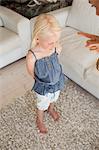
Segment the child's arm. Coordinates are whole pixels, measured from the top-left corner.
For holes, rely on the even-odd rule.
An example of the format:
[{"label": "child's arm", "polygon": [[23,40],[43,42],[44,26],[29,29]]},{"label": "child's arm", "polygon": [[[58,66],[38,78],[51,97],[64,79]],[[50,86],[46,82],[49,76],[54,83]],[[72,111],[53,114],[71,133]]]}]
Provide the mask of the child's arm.
[{"label": "child's arm", "polygon": [[33,55],[32,54],[28,52],[27,56],[26,57],[26,65],[28,73],[34,78],[35,78],[34,74],[34,70],[35,58],[33,60]]}]

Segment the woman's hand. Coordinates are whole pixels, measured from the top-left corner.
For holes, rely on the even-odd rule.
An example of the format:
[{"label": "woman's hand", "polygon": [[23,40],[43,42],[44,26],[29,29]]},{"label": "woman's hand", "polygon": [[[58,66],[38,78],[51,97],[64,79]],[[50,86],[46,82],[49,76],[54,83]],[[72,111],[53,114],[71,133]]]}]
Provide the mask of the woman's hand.
[{"label": "woman's hand", "polygon": [[87,47],[93,44],[99,44],[99,41],[94,40],[90,39],[91,40],[87,40],[86,43],[86,47]]},{"label": "woman's hand", "polygon": [[95,35],[83,32],[78,32],[78,34],[88,38],[90,38],[90,39],[95,41],[97,36]]},{"label": "woman's hand", "polygon": [[84,36],[88,38],[89,38],[91,39],[86,41],[86,45],[84,45],[90,49],[90,50],[94,50],[98,52],[99,52],[99,36],[94,35],[82,32],[78,32],[78,34]]},{"label": "woman's hand", "polygon": [[94,50],[99,53],[99,43],[95,43],[97,44],[91,44],[88,46],[87,46],[92,52]]}]

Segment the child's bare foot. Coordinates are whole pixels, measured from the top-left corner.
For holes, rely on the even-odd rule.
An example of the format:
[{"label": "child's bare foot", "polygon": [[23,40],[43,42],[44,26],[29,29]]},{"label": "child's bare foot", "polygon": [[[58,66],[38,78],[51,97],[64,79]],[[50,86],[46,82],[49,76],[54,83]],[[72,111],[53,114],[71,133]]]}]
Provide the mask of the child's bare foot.
[{"label": "child's bare foot", "polygon": [[59,117],[59,113],[53,109],[53,110],[50,111],[50,108],[48,111],[50,115],[51,115],[54,120],[54,121],[58,121],[60,116]]},{"label": "child's bare foot", "polygon": [[37,117],[36,124],[37,122],[37,126],[40,132],[43,133],[47,133],[47,129],[44,124],[45,123],[41,122]]}]

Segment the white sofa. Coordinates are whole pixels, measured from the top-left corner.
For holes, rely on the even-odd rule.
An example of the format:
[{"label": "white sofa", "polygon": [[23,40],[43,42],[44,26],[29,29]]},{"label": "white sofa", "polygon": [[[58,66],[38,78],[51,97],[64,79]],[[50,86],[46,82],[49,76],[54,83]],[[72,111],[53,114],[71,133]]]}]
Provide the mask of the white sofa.
[{"label": "white sofa", "polygon": [[[91,93],[96,97],[99,98],[99,71],[96,70],[96,66],[95,65],[96,61],[99,56],[99,54],[95,52],[91,51],[87,48],[85,46],[86,40],[88,40],[88,39],[77,34],[78,31],[82,31],[85,32],[99,35],[99,16],[96,16],[95,12],[95,8],[92,8],[90,4],[89,4],[87,0],[74,0],[72,6],[70,7],[63,8],[59,10],[53,11],[50,13],[53,14],[58,19],[60,23],[63,28],[61,40],[62,46],[63,44],[63,49],[60,58],[60,60],[63,65],[63,68],[65,75],[74,81],[82,87]],[[35,19],[34,17],[32,20],[31,18],[31,31],[33,28],[33,26]]]},{"label": "white sofa", "polygon": [[13,11],[2,6],[0,6],[0,68],[1,68],[21,58],[25,56],[27,52],[27,51],[30,47],[30,43],[31,39],[30,34],[30,21],[26,18],[20,15]]}]

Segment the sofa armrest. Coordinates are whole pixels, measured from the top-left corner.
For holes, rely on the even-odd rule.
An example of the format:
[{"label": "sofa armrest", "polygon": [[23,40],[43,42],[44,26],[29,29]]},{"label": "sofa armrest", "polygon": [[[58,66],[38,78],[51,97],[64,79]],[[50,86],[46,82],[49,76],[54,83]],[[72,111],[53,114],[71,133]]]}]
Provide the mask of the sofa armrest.
[{"label": "sofa armrest", "polygon": [[24,47],[27,47],[27,49],[30,45],[30,23],[29,19],[28,19],[17,13],[5,7],[1,6],[0,7],[0,16],[2,19],[4,27],[18,34],[20,38],[22,41],[23,43],[24,41]]},{"label": "sofa armrest", "polygon": [[1,16],[0,18],[0,27],[3,27],[4,26],[3,23]]},{"label": "sofa armrest", "polygon": [[61,26],[61,27],[65,27],[65,25],[69,12],[71,8],[71,6],[67,6],[69,7],[65,7],[57,10],[55,10],[48,13],[54,15],[59,22]]}]

